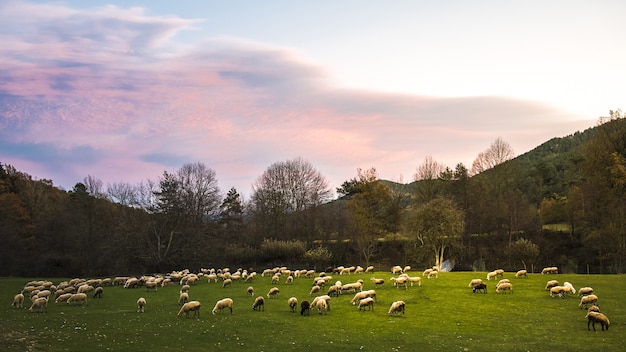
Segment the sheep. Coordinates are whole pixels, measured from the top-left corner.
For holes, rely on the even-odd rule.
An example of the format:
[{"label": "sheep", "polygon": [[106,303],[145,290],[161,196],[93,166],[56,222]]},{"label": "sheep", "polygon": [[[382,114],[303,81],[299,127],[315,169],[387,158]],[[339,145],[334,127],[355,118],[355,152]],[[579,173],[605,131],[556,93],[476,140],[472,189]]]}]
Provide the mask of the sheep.
[{"label": "sheep", "polygon": [[190,287],[191,286],[186,284],[182,286],[181,291],[182,292],[189,292],[190,288]]},{"label": "sheep", "polygon": [[491,279],[495,279],[497,277],[497,273],[496,271],[492,271],[487,274],[487,280],[490,281]]},{"label": "sheep", "polygon": [[288,300],[288,306],[290,307],[290,311],[293,313],[294,313],[298,304],[298,301],[296,297],[290,297]]},{"label": "sheep", "polygon": [[591,304],[596,305],[598,300],[598,298],[596,295],[592,294],[589,295],[581,297],[581,302],[580,300],[579,308],[586,308]]},{"label": "sheep", "polygon": [[184,313],[187,319],[189,316],[189,312],[193,312],[193,317],[194,319],[197,315],[198,320],[200,317],[200,313],[201,303],[198,301],[192,301],[185,303],[180,309],[177,315],[179,319]]},{"label": "sheep", "polygon": [[39,312],[43,311],[43,312],[47,313],[47,308],[48,298],[44,297],[40,297],[35,299],[29,309],[29,311],[34,312],[34,311]]},{"label": "sheep", "polygon": [[78,293],[89,293],[94,290],[94,287],[87,284],[82,284],[84,285],[79,286],[77,292]]},{"label": "sheep", "polygon": [[137,306],[138,308],[137,312],[144,313],[145,309],[146,301],[146,299],[142,297],[140,297],[137,301]]},{"label": "sheep", "polygon": [[395,265],[397,266],[392,267],[391,269],[391,273],[394,274],[401,274],[403,269],[401,266]]},{"label": "sheep", "polygon": [[594,292],[593,288],[589,287],[584,287],[579,289],[579,295],[580,297],[592,294]]},{"label": "sheep", "polygon": [[272,284],[278,284],[280,279],[280,277],[277,273],[276,275],[273,275],[271,281]]},{"label": "sheep", "polygon": [[519,278],[523,277],[527,278],[527,270],[522,270],[524,269],[517,271],[515,275],[515,278]]},{"label": "sheep", "polygon": [[436,270],[432,270],[428,275],[427,278],[429,279],[434,278],[438,278],[438,273],[440,273]]},{"label": "sheep", "polygon": [[505,282],[496,287],[496,293],[498,293],[502,292],[506,293],[506,291],[513,293],[512,284],[508,282]]},{"label": "sheep", "polygon": [[332,285],[334,286],[330,286],[327,292],[327,295],[331,296],[335,295],[334,296],[338,297],[341,293],[341,286],[339,285]]},{"label": "sheep", "polygon": [[500,285],[504,283],[510,283],[509,279],[502,279],[496,284],[496,288]]},{"label": "sheep", "polygon": [[359,266],[357,266],[354,271],[355,274],[359,274],[364,272],[364,271],[363,267]]},{"label": "sheep", "polygon": [[485,283],[481,280],[483,279],[472,279],[469,284],[469,288],[473,288],[480,284]]},{"label": "sheep", "polygon": [[320,286],[316,285],[314,286],[313,286],[309,294],[310,295],[312,296],[318,293],[319,293],[320,289],[321,289]]},{"label": "sheep", "polygon": [[369,310],[373,311],[374,307],[374,299],[370,297],[366,297],[366,298],[360,300],[358,306],[359,310],[364,310],[367,308],[369,308]]},{"label": "sheep", "polygon": [[78,303],[82,305],[83,304],[87,304],[87,295],[84,293],[77,293],[71,295],[66,302],[69,306],[69,304]]},{"label": "sheep", "polygon": [[326,314],[328,306],[326,300],[322,299],[318,299],[317,303],[316,304],[318,311],[319,314]]},{"label": "sheep", "polygon": [[294,279],[295,278],[291,275],[289,275],[286,280],[285,283],[288,284],[292,284]]},{"label": "sheep", "polygon": [[388,312],[389,315],[396,315],[399,313],[401,313],[404,317],[405,309],[405,302],[403,301],[396,301],[392,303]]},{"label": "sheep", "polygon": [[588,330],[590,330],[589,325],[591,324],[593,327],[594,331],[596,331],[595,327],[595,323],[599,323],[601,326],[603,332],[605,329],[608,331],[610,324],[610,322],[607,316],[602,313],[593,311],[587,313],[586,317],[588,320]]},{"label": "sheep", "polygon": [[158,284],[157,281],[153,280],[152,280],[145,282],[146,292],[147,292],[150,290],[154,290],[154,292],[156,292],[158,291],[157,286],[158,288]]},{"label": "sheep", "polygon": [[252,307],[253,310],[258,310],[260,311],[262,307],[264,312],[264,305],[265,301],[263,297],[262,296],[258,296],[255,300]]},{"label": "sheep", "polygon": [[354,305],[355,305],[362,299],[370,297],[370,292],[368,291],[363,291],[356,293],[351,302],[353,306]]},{"label": "sheep", "polygon": [[376,288],[380,287],[378,286],[382,287],[384,286],[385,280],[383,279],[375,278],[371,278],[371,280],[375,285]]},{"label": "sheep", "polygon": [[406,273],[411,270],[411,266],[407,265],[403,268],[403,273]]},{"label": "sheep", "polygon": [[233,300],[230,298],[223,298],[225,299],[218,300],[215,305],[212,311],[213,316],[214,315],[219,312],[219,313],[223,313],[224,308],[229,308],[230,312],[230,314],[233,314]]},{"label": "sheep", "polygon": [[372,272],[373,274],[374,270],[374,266],[370,266],[372,265],[368,266],[365,270],[366,273]]},{"label": "sheep", "polygon": [[558,268],[556,267],[545,267],[544,269],[543,267],[541,274],[558,274]]},{"label": "sheep", "polygon": [[571,284],[565,283],[570,285],[557,286],[550,288],[550,293],[551,297],[554,297],[558,295],[559,297],[564,298],[569,294],[571,293],[575,293],[575,290]]},{"label": "sheep", "polygon": [[301,302],[300,307],[301,305],[301,310],[300,314],[303,315],[305,315],[305,313],[308,315],[310,315],[310,303],[306,300],[305,300]]},{"label": "sheep", "polygon": [[330,303],[331,301],[331,297],[327,295],[321,295],[323,296],[318,296],[314,298],[310,305],[314,307],[317,306],[317,301],[321,300],[325,300],[326,302],[326,307],[329,312],[331,309]]},{"label": "sheep", "polygon": [[551,280],[546,283],[545,290],[549,291],[552,287],[559,286],[559,284],[557,280]]},{"label": "sheep", "polygon": [[278,295],[280,291],[277,287],[272,287],[267,294],[267,297],[270,298],[276,298]]},{"label": "sheep", "polygon": [[15,308],[23,308],[24,296],[24,294],[20,293],[19,293],[14,296],[14,297],[12,305]]},{"label": "sheep", "polygon": [[596,305],[592,305],[592,306],[588,308],[588,312],[600,312],[599,307]]},{"label": "sheep", "polygon": [[230,287],[231,287],[232,283],[232,279],[225,279],[223,282],[223,288]]},{"label": "sheep", "polygon": [[567,293],[569,293],[576,294],[576,290],[573,285],[569,282],[566,282],[562,285],[567,288],[569,289],[566,289]]},{"label": "sheep", "polygon": [[399,277],[397,278],[391,278],[391,281],[393,281],[395,287],[398,288],[402,286],[406,289],[405,290],[407,289],[406,282],[407,281],[406,277]]},{"label": "sheep", "polygon": [[65,302],[71,297],[72,293],[65,293],[60,295],[56,298],[55,303]]},{"label": "sheep", "polygon": [[[473,293],[475,293],[479,291],[481,291],[486,294],[487,292],[487,284],[483,282],[481,282],[481,283],[477,285],[472,288]],[[499,287],[496,287],[496,291],[497,289]]]},{"label": "sheep", "polygon": [[103,287],[99,286],[100,287],[95,288],[93,298],[102,298],[103,291]]},{"label": "sheep", "polygon": [[189,294],[186,292],[180,292],[178,303],[179,305],[183,305],[189,301]]}]

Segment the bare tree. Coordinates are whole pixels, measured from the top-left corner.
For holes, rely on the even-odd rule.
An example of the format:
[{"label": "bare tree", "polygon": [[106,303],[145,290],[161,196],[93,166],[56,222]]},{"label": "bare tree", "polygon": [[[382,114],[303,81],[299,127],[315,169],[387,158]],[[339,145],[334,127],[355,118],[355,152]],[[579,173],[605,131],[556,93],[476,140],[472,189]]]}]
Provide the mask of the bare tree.
[{"label": "bare tree", "polygon": [[118,203],[125,206],[138,206],[138,189],[134,186],[129,183],[121,182],[115,182],[112,184],[108,184],[107,187],[106,193],[110,200]]},{"label": "bare tree", "polygon": [[435,198],[439,194],[440,188],[440,179],[442,175],[446,170],[446,166],[434,160],[431,156],[427,156],[423,162],[423,163],[418,166],[415,175],[414,173],[415,189],[415,194],[418,201],[427,202]]},{"label": "bare tree", "polygon": [[88,175],[88,176],[84,178],[83,183],[85,186],[87,193],[97,198],[102,198],[100,199],[106,198],[106,194],[103,190],[103,182],[99,179],[95,178],[94,176]]},{"label": "bare tree", "polygon": [[505,142],[502,138],[498,137],[490,146],[490,147],[483,152],[481,152],[473,162],[471,171],[472,175],[475,175],[492,168],[509,160],[513,159],[515,155],[513,150],[509,143]]}]

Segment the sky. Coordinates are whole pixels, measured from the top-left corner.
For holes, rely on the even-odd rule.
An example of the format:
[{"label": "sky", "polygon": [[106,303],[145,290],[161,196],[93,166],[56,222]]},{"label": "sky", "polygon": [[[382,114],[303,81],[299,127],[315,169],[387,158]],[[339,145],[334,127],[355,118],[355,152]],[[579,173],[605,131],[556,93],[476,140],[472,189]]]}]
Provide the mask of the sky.
[{"label": "sky", "polygon": [[0,162],[67,190],[90,175],[107,185],[121,182],[133,184],[158,179],[164,171],[174,172],[187,163],[201,162],[216,172],[219,186],[224,193],[234,186],[244,197],[251,195],[254,183],[272,164],[301,157],[327,178],[332,189],[357,176],[357,169],[376,168],[380,178],[406,183],[411,182],[418,166],[428,157],[453,169],[459,162],[470,168],[474,159],[499,137],[509,143],[518,156],[555,137],[563,137],[592,127],[611,110],[626,109],[625,1],[423,1],[417,0],[267,1],[104,1],[96,0],[34,1],[0,0]]}]

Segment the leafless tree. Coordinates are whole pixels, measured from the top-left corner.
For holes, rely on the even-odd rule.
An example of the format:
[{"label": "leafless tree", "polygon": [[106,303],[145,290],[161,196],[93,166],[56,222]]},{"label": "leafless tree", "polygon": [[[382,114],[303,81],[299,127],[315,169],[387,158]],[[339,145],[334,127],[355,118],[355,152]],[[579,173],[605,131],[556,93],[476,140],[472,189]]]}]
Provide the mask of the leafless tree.
[{"label": "leafless tree", "polygon": [[475,175],[492,168],[509,160],[513,159],[515,155],[513,150],[509,143],[508,143],[499,137],[490,145],[490,147],[483,152],[481,152],[473,162],[471,171],[472,175]]}]

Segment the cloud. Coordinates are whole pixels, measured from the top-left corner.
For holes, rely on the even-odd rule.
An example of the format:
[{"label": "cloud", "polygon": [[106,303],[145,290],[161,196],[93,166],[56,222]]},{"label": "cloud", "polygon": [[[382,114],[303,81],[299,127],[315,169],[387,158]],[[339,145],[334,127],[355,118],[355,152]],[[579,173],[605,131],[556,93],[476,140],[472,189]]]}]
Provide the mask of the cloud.
[{"label": "cloud", "polygon": [[179,49],[169,43],[178,32],[192,28],[197,20],[148,16],[143,9],[109,6],[88,10],[77,10],[58,5],[11,1],[0,5],[0,41],[7,50],[0,51],[0,146],[5,162],[21,165],[49,165],[35,170],[48,172],[41,178],[50,178],[68,188],[89,174],[109,182],[137,182],[180,167],[183,163],[200,161],[216,171],[223,188],[238,187],[246,194],[251,183],[272,163],[296,157],[308,159],[336,186],[355,175],[357,168],[377,167],[382,177],[394,179],[404,174],[407,179],[425,156],[430,155],[454,166],[455,162],[468,162],[498,137],[515,141],[522,149],[532,147],[552,137],[565,118],[562,112],[537,103],[504,97],[439,98],[335,88],[325,69],[306,60],[293,51],[234,38],[209,38],[191,48]]}]

